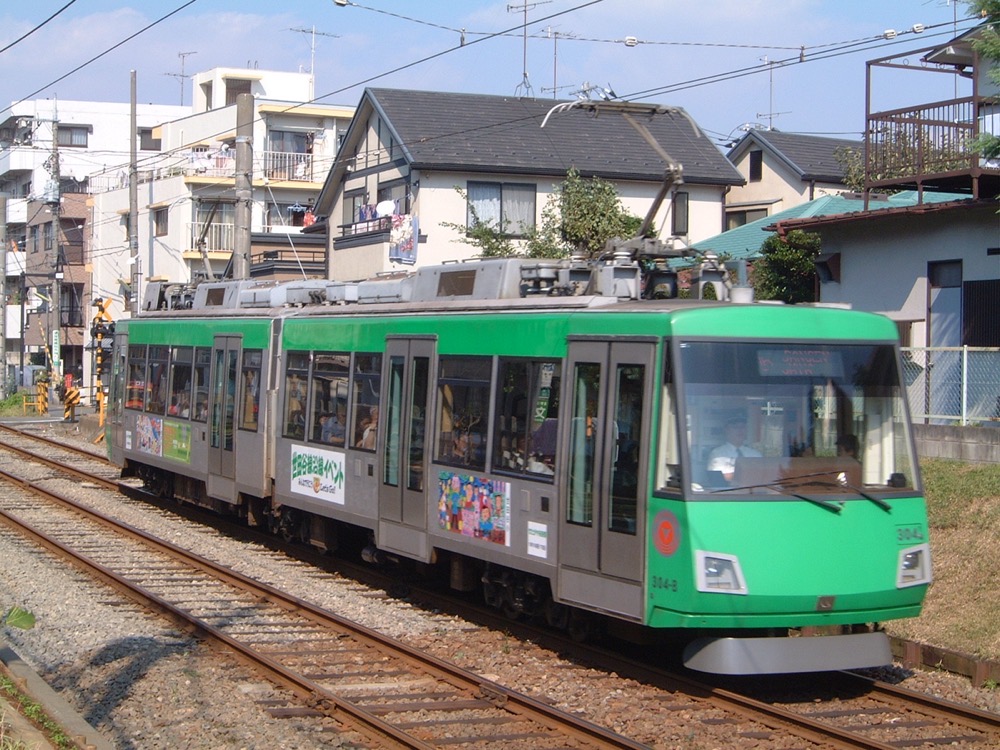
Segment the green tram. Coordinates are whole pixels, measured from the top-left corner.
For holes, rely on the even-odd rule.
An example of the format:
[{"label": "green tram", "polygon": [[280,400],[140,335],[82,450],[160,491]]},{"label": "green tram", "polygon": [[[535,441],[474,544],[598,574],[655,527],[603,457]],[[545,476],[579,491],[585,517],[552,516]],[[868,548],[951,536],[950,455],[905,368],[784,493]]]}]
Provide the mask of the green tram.
[{"label": "green tram", "polygon": [[683,660],[693,669],[722,673],[814,671],[879,665],[892,661],[880,621],[917,615],[931,577],[926,511],[910,428],[894,323],[878,315],[817,306],[641,299],[642,268],[620,260],[586,270],[573,263],[503,260],[423,268],[406,277],[349,284],[325,281],[204,283],[194,288],[152,283],[143,314],[120,323],[115,334],[107,437],[112,460],[156,493],[230,512],[293,539],[332,549],[350,539],[368,561],[405,558],[442,570],[456,590],[482,589],[487,602],[513,616],[535,616],[582,636],[598,625],[628,637],[686,643]]}]

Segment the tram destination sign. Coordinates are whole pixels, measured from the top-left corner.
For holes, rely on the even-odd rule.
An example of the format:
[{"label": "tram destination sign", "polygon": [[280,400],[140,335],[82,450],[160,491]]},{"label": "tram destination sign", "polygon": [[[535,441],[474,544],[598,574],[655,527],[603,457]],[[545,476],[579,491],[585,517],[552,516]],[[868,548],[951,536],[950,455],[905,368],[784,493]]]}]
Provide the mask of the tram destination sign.
[{"label": "tram destination sign", "polygon": [[758,350],[758,362],[759,374],[764,377],[798,376],[813,377],[830,377],[839,378],[843,376],[843,365],[841,352],[829,349],[830,348],[787,348]]}]

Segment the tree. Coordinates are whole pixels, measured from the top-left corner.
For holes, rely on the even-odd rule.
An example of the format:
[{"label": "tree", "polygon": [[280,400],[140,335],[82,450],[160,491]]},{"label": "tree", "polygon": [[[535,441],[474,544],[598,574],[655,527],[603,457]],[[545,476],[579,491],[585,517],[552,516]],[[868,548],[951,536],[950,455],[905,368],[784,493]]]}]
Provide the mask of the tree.
[{"label": "tree", "polygon": [[557,234],[568,249],[589,258],[595,257],[604,251],[608,239],[616,238],[627,239],[634,236],[641,226],[643,220],[628,213],[623,206],[612,183],[597,177],[583,178],[575,168],[570,168],[566,178],[557,188],[550,200],[557,202],[559,212],[543,213],[543,225],[538,233],[553,235]]},{"label": "tree", "polygon": [[507,232],[507,227],[498,221],[484,220],[480,217],[474,205],[468,201],[467,193],[461,188],[456,186],[455,191],[466,201],[472,222],[471,226],[450,222],[442,222],[442,226],[455,230],[462,235],[456,242],[463,242],[479,249],[478,257],[489,258],[517,257],[520,253]]},{"label": "tree", "polygon": [[[1000,0],[967,0],[972,14],[982,16],[985,20],[979,38],[972,44],[983,60],[994,61],[988,75],[994,83],[1000,86]],[[1000,133],[982,133],[973,146],[984,157],[988,159],[1000,157]]]},{"label": "tree", "polygon": [[790,304],[815,301],[816,272],[814,262],[820,251],[820,238],[818,234],[793,229],[783,238],[774,234],[764,242],[761,249],[761,259],[754,264],[752,278],[756,298],[764,300],[779,300]]}]

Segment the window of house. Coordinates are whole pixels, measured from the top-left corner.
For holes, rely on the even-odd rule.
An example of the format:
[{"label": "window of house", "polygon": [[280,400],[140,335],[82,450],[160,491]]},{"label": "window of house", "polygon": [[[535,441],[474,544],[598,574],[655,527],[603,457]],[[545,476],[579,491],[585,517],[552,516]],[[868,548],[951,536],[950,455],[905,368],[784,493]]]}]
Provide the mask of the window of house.
[{"label": "window of house", "polygon": [[726,229],[729,230],[739,227],[768,216],[767,209],[748,209],[744,210],[734,210],[726,212]]},{"label": "window of house", "polygon": [[363,191],[358,191],[350,194],[345,194],[343,202],[343,225],[349,225],[361,221],[361,209],[365,202],[365,196]]},{"label": "window of house", "polygon": [[931,286],[937,288],[952,288],[961,286],[963,277],[961,260],[951,260],[947,261],[937,261],[928,263],[928,279]]},{"label": "window of house", "polygon": [[685,192],[678,192],[674,194],[671,216],[672,214],[672,230],[671,232],[673,236],[683,236],[688,234],[689,230],[689,193]]},{"label": "window of house", "polygon": [[381,203],[384,201],[392,201],[394,205],[393,213],[399,215],[405,214],[409,213],[408,196],[408,186],[404,181],[399,181],[395,183],[380,185],[377,194],[377,203]]},{"label": "window of house", "polygon": [[763,154],[761,150],[754,150],[749,153],[749,180],[753,182],[762,180]]},{"label": "window of house", "polygon": [[473,228],[478,222],[498,229],[502,234],[513,237],[524,237],[535,225],[535,213],[536,185],[530,184],[475,182],[469,181],[467,185],[467,228]]},{"label": "window of house", "polygon": [[169,211],[168,207],[160,207],[162,208],[155,209],[153,213],[155,236],[160,237],[168,234],[168,225]]},{"label": "window of house", "polygon": [[442,462],[480,470],[485,470],[486,439],[491,387],[491,360],[487,357],[441,357],[439,364],[438,386],[440,409],[438,421],[438,457]]},{"label": "window of house", "polygon": [[236,103],[238,95],[242,93],[251,94],[251,89],[252,81],[247,79],[225,79],[226,93],[226,106],[232,105]]},{"label": "window of house", "polygon": [[962,303],[963,317],[963,344],[976,347],[1000,347],[1000,328],[995,323],[1000,317],[1000,278],[964,282]]},{"label": "window of house", "polygon": [[89,133],[91,129],[90,126],[76,126],[60,125],[58,128],[57,141],[59,146],[72,147],[87,147]]},{"label": "window of house", "polygon": [[270,150],[278,152],[305,154],[309,152],[308,146],[311,142],[308,134],[304,132],[273,130],[269,134]]},{"label": "window of house", "polygon": [[152,151],[161,151],[161,139],[153,137],[153,128],[138,128],[139,143],[139,147],[141,150]]}]

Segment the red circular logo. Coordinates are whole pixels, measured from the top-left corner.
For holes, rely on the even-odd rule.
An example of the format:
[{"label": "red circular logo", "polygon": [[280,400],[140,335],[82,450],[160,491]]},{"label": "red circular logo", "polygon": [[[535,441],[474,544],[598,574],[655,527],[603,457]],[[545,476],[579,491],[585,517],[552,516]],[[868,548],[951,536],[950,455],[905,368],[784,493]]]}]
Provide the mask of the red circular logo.
[{"label": "red circular logo", "polygon": [[672,556],[676,551],[680,543],[680,527],[676,517],[670,510],[661,510],[655,517],[653,524],[653,543],[659,553],[664,556]]}]

